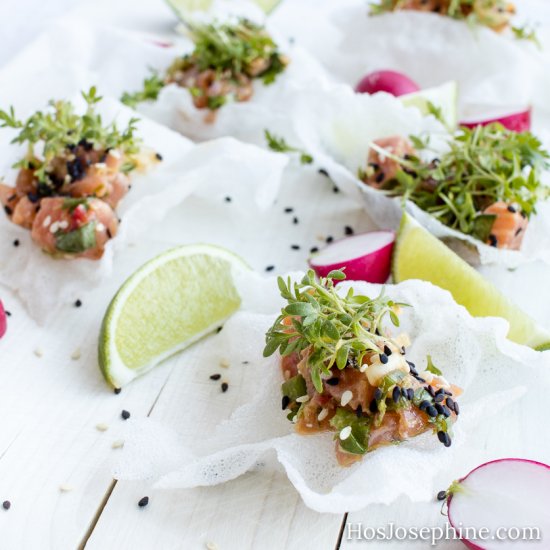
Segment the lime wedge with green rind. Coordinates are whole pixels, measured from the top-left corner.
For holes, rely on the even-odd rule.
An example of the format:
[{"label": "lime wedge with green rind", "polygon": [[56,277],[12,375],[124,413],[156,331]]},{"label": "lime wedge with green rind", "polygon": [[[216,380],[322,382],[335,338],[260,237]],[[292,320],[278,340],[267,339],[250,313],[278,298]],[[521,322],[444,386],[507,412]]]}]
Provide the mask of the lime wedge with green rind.
[{"label": "lime wedge with green rind", "polygon": [[436,87],[424,89],[413,93],[402,96],[400,98],[404,105],[417,107],[425,116],[432,113],[433,106],[440,112],[442,119],[448,129],[453,130],[457,127],[458,121],[458,85],[456,81],[451,81]]},{"label": "lime wedge with green rind", "polygon": [[550,349],[550,332],[544,329],[500,292],[496,287],[407,214],[404,214],[397,237],[392,260],[392,276],[395,283],[410,279],[418,279],[428,281],[451,292],[456,302],[462,305],[475,317],[495,316],[505,318],[511,326],[507,337],[515,342],[526,345],[539,350]]},{"label": "lime wedge with green rind", "polygon": [[[187,14],[197,11],[207,11],[211,7],[215,0],[165,0],[177,16],[180,19],[185,22]],[[282,0],[251,0],[267,14],[271,13]]]},{"label": "lime wedge with green rind", "polygon": [[233,274],[250,270],[242,259],[225,249],[210,245],[187,245],[167,251],[142,266],[121,287],[109,305],[103,320],[99,341],[99,365],[107,381],[117,389],[156,366],[163,360],[184,349],[221,325],[239,308],[241,301],[234,283]]}]

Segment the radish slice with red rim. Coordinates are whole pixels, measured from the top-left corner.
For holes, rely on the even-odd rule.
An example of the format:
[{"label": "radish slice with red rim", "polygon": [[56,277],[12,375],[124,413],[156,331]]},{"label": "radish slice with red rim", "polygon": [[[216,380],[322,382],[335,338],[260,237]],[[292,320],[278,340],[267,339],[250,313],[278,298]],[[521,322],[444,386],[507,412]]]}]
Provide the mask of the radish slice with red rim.
[{"label": "radish slice with red rim", "polygon": [[489,462],[478,467],[463,478],[453,484],[447,492],[448,515],[450,523],[468,548],[478,550],[499,550],[533,548],[550,548],[550,466],[539,462],[523,459],[510,458]]},{"label": "radish slice with red rim", "polygon": [[6,332],[7,328],[7,319],[6,314],[1,301],[0,302],[0,338],[2,338]]},{"label": "radish slice with red rim", "polygon": [[478,126],[485,126],[497,122],[501,124],[506,128],[512,131],[521,132],[530,131],[531,127],[531,116],[532,110],[529,108],[525,110],[502,116],[498,116],[486,119],[474,121],[465,121],[460,123],[460,125],[470,128],[474,128]]},{"label": "radish slice with red rim", "polygon": [[397,97],[408,94],[420,91],[420,87],[406,75],[392,70],[381,70],[370,73],[362,78],[356,86],[355,91],[359,93],[365,93],[372,94],[380,92],[385,92]]},{"label": "radish slice with red rim", "polygon": [[389,278],[391,263],[391,257],[395,239],[394,233],[389,231],[377,231],[344,238],[329,245],[310,258],[309,263],[312,269],[321,277],[327,276],[330,271],[345,268],[346,280],[355,280],[376,283],[384,283]]}]

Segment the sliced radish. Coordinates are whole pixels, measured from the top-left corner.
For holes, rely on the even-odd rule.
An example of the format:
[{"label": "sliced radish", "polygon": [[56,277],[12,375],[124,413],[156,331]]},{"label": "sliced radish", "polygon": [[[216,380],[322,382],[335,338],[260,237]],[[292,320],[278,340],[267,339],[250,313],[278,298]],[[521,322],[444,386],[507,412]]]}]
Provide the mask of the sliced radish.
[{"label": "sliced radish", "polygon": [[528,109],[508,115],[494,117],[482,120],[461,122],[460,125],[470,128],[474,128],[478,126],[485,126],[494,122],[498,122],[511,131],[520,132],[530,131],[531,127],[531,115],[532,111],[530,107]]},{"label": "sliced radish", "polygon": [[362,78],[355,88],[355,92],[373,94],[379,92],[385,92],[397,97],[412,93],[417,92],[421,89],[417,84],[404,74],[390,70],[379,70],[371,73]]},{"label": "sliced radish", "polygon": [[[550,466],[530,460],[510,458],[493,461],[480,466],[450,487],[447,498],[449,522],[467,547],[476,550],[500,550],[526,548],[549,548],[550,534]],[[526,540],[532,536],[536,540]],[[535,542],[539,535],[541,540]]]},{"label": "sliced radish", "polygon": [[325,277],[332,270],[344,268],[347,280],[367,281],[373,283],[383,283],[389,278],[391,263],[391,258],[395,237],[394,232],[384,231],[378,231],[358,235],[346,238],[329,245],[310,258],[309,263],[318,276]]},{"label": "sliced radish", "polygon": [[7,319],[6,314],[1,301],[0,302],[0,338],[2,338],[6,332],[7,328]]}]

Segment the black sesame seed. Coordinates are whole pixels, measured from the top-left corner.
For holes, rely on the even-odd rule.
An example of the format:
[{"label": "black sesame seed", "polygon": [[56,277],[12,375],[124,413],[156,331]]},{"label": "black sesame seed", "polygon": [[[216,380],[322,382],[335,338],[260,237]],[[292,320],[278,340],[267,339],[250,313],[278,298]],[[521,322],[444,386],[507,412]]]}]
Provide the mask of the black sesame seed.
[{"label": "black sesame seed", "polygon": [[435,409],[437,410],[438,414],[444,414],[444,410],[443,405],[439,404],[441,403],[436,403],[434,406]]},{"label": "black sesame seed", "polygon": [[435,396],[435,391],[431,385],[429,385],[426,387],[426,391],[433,397]]},{"label": "black sesame seed", "polygon": [[115,388],[114,389],[114,393],[118,395],[119,394],[121,393],[121,388],[117,388],[119,387]]},{"label": "black sesame seed", "polygon": [[420,410],[424,410],[431,406],[430,402],[426,400],[424,400],[419,404],[419,408]]},{"label": "black sesame seed", "polygon": [[352,227],[350,226],[345,226],[344,231],[346,236],[350,236],[354,234],[354,231]]},{"label": "black sesame seed", "polygon": [[327,236],[325,240],[327,244],[328,244],[332,243],[334,239],[333,238],[332,236]]},{"label": "black sesame seed", "polygon": [[517,211],[517,210],[513,205],[509,205],[507,208],[508,211],[512,213],[516,213]]},{"label": "black sesame seed", "polygon": [[340,189],[336,186],[333,187],[333,192],[336,194],[340,192]]},{"label": "black sesame seed", "polygon": [[412,375],[418,374],[415,364],[409,361],[407,361],[408,366],[409,364],[409,369]]},{"label": "black sesame seed", "polygon": [[437,495],[437,500],[440,501],[446,500],[447,496],[447,492],[445,491],[439,491]]},{"label": "black sesame seed", "polygon": [[298,217],[294,217],[293,220],[293,224],[297,225],[298,223],[299,225],[299,221]]},{"label": "black sesame seed", "polygon": [[442,414],[447,418],[449,418],[451,416],[451,412],[448,407],[444,406],[446,405],[441,405],[442,412],[440,413]]},{"label": "black sesame seed", "polygon": [[337,377],[333,377],[326,380],[326,383],[331,386],[335,386],[339,384],[339,380]]},{"label": "black sesame seed", "polygon": [[522,227],[518,227],[518,228],[515,233],[515,236],[517,236],[521,233],[523,229]]},{"label": "black sesame seed", "polygon": [[445,397],[445,395],[443,394],[436,394],[434,397],[434,402],[436,403],[440,403],[444,401]]},{"label": "black sesame seed", "polygon": [[138,506],[142,508],[148,505],[149,501],[149,497],[147,496],[143,496],[138,502]]},{"label": "black sesame seed", "polygon": [[290,400],[289,396],[285,395],[282,398],[282,410],[285,410],[288,406],[290,404]]},{"label": "black sesame seed", "polygon": [[452,442],[449,436],[446,432],[442,431],[439,431],[437,435],[438,435],[438,437],[439,441],[445,445],[445,447],[450,447]]},{"label": "black sesame seed", "polygon": [[489,245],[493,247],[497,247],[498,242],[497,238],[494,234],[490,234],[489,237]]},{"label": "black sesame seed", "polygon": [[266,265],[265,271],[268,272],[272,271],[276,268],[275,267],[274,265],[268,265],[267,267]]},{"label": "black sesame seed", "polygon": [[157,160],[161,161],[163,160],[163,156],[159,153],[157,152],[155,155]]},{"label": "black sesame seed", "polygon": [[390,356],[392,353],[391,349],[386,345],[384,347],[384,351],[385,355]]},{"label": "black sesame seed", "polygon": [[395,386],[393,391],[392,394],[392,398],[395,404],[396,403],[399,401],[399,400],[401,396],[401,389],[397,386]]},{"label": "black sesame seed", "polygon": [[292,213],[294,210],[294,208],[292,207],[286,207],[284,210],[285,213]]},{"label": "black sesame seed", "polygon": [[388,362],[388,356],[384,353],[380,354],[379,353],[379,357],[382,364],[387,364]]},{"label": "black sesame seed", "polygon": [[526,219],[527,217],[526,213],[522,211],[520,213],[522,217],[522,218]]},{"label": "black sesame seed", "polygon": [[414,397],[414,390],[411,388],[410,387],[407,391],[407,398],[412,401]]},{"label": "black sesame seed", "polygon": [[32,203],[35,203],[39,201],[39,196],[33,193],[28,193],[27,196],[28,200]]},{"label": "black sesame seed", "polygon": [[130,418],[130,412],[126,410],[122,410],[121,415],[122,419],[126,420]]},{"label": "black sesame seed", "polygon": [[13,246],[16,247],[18,247],[20,245],[20,241],[17,239],[16,238],[13,242]]},{"label": "black sesame seed", "polygon": [[220,326],[216,328],[216,332],[217,334],[219,333],[223,330],[223,326]]},{"label": "black sesame seed", "polygon": [[106,231],[107,236],[109,239],[113,239],[111,238],[113,237],[111,232],[109,228],[107,228]]},{"label": "black sesame seed", "polygon": [[300,250],[300,245],[294,244],[292,244],[291,247],[292,250]]},{"label": "black sesame seed", "polygon": [[442,388],[441,388],[436,391],[436,395],[445,395],[445,390]]},{"label": "black sesame seed", "polygon": [[460,414],[460,408],[458,402],[455,401],[454,407],[454,411],[457,416]]},{"label": "black sesame seed", "polygon": [[370,404],[369,407],[370,412],[375,413],[379,412],[378,411],[378,405],[376,399],[373,399]]},{"label": "black sesame seed", "polygon": [[380,388],[376,388],[374,395],[374,399],[377,401],[378,401],[382,398],[383,394],[382,390]]},{"label": "black sesame seed", "polygon": [[319,251],[318,247],[315,246],[311,248],[310,251],[311,254],[317,253]]},{"label": "black sesame seed", "polygon": [[230,196],[226,196],[224,200],[225,200],[225,202],[229,203],[233,200],[232,199]]},{"label": "black sesame seed", "polygon": [[425,383],[426,381],[425,379],[416,374],[413,374],[414,378],[421,383]]},{"label": "black sesame seed", "polygon": [[401,349],[401,354],[404,355],[406,354],[406,350],[405,346],[402,346]]},{"label": "black sesame seed", "polygon": [[82,306],[82,301],[79,299],[77,299],[74,304],[75,307],[78,308]]},{"label": "black sesame seed", "polygon": [[426,412],[430,417],[435,418],[438,416],[438,412],[436,408],[433,406],[431,405],[426,408]]},{"label": "black sesame seed", "polygon": [[228,389],[228,383],[224,382],[221,385],[221,389],[224,394]]},{"label": "black sesame seed", "polygon": [[448,407],[450,410],[454,410],[455,403],[453,399],[450,397],[448,397],[446,401],[447,408]]},{"label": "black sesame seed", "polygon": [[220,379],[221,378],[221,374],[214,374],[209,377],[212,380],[216,381]]},{"label": "black sesame seed", "polygon": [[248,365],[249,363],[249,361],[245,360],[246,361],[242,361],[243,366],[244,365]]},{"label": "black sesame seed", "polygon": [[318,173],[326,177],[330,177],[328,171],[326,169],[322,168],[318,170]]},{"label": "black sesame seed", "polygon": [[7,215],[10,216],[11,216],[12,212],[12,209],[10,207],[6,206],[4,206],[4,210]]},{"label": "black sesame seed", "polygon": [[385,172],[383,171],[381,171],[376,175],[375,180],[378,183],[384,182],[383,181],[385,178]]},{"label": "black sesame seed", "polygon": [[401,395],[406,399],[408,399],[408,389],[406,388],[401,388]]},{"label": "black sesame seed", "polygon": [[363,405],[359,404],[355,412],[356,412],[356,416],[359,418],[361,418],[363,417],[363,413],[362,406]]},{"label": "black sesame seed", "polygon": [[5,313],[7,317],[11,317],[12,315],[10,311],[6,310],[5,309]]},{"label": "black sesame seed", "polygon": [[4,502],[3,500],[2,506],[5,510],[9,510],[11,507],[11,502],[9,500],[5,500]]}]

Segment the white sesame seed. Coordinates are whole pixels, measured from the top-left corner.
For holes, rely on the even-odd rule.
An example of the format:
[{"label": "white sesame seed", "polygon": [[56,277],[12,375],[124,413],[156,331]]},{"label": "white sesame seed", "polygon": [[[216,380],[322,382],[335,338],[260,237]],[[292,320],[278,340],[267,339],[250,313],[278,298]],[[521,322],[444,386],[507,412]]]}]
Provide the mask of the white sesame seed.
[{"label": "white sesame seed", "polygon": [[51,222],[51,216],[49,215],[44,219],[43,223],[43,227],[45,228],[49,226]]},{"label": "white sesame seed", "polygon": [[292,423],[297,423],[298,419],[298,415],[297,414],[291,419]]},{"label": "white sesame seed", "polygon": [[308,394],[301,396],[296,399],[296,402],[299,403],[306,403],[310,398]]},{"label": "white sesame seed", "polygon": [[328,409],[324,408],[319,414],[317,418],[318,418],[318,421],[321,421],[325,419],[328,415]]},{"label": "white sesame seed", "polygon": [[41,348],[36,348],[34,351],[35,356],[40,358],[41,357],[43,356],[43,352]]},{"label": "white sesame seed", "polygon": [[112,448],[114,449],[118,449],[123,447],[124,445],[124,441],[122,440],[117,440],[112,443]]},{"label": "white sesame seed", "polygon": [[309,423],[307,423],[306,426],[308,428],[313,428],[313,424]]},{"label": "white sesame seed", "polygon": [[121,154],[118,150],[114,149],[113,149],[109,151],[109,156],[111,156],[114,158],[119,159],[121,158]]},{"label": "white sesame seed", "polygon": [[218,550],[219,547],[218,546],[216,543],[209,541],[211,542],[206,542],[205,546],[207,550]]},{"label": "white sesame seed", "polygon": [[339,436],[340,440],[344,441],[345,440],[351,435],[352,428],[350,426],[346,426],[340,431]]},{"label": "white sesame seed", "polygon": [[100,423],[96,425],[96,429],[101,432],[104,432],[108,430],[109,428],[110,427],[106,424],[104,423]]},{"label": "white sesame seed", "polygon": [[70,226],[69,225],[68,221],[64,220],[58,223],[58,227],[61,229],[66,229]]},{"label": "white sesame seed", "polygon": [[55,233],[58,231],[59,227],[59,222],[56,221],[51,224],[49,230],[51,233]]},{"label": "white sesame seed", "polygon": [[78,361],[81,357],[81,353],[80,349],[76,349],[71,355],[71,359],[76,361],[77,359]]},{"label": "white sesame seed", "polygon": [[95,165],[94,165],[97,170],[102,170],[106,168],[107,167],[105,163],[95,163]]},{"label": "white sesame seed", "polygon": [[228,361],[224,359],[223,359],[219,361],[219,366],[223,368],[229,368],[230,366],[230,365]]},{"label": "white sesame seed", "polygon": [[68,484],[62,484],[59,486],[59,490],[62,492],[69,492],[73,490],[73,486],[72,486]]},{"label": "white sesame seed", "polygon": [[341,397],[341,404],[342,406],[346,406],[353,398],[353,393],[349,390],[345,390],[347,391],[344,391]]},{"label": "white sesame seed", "polygon": [[366,363],[364,364],[360,367],[360,372],[364,373],[365,372],[366,372],[369,366],[370,365]]},{"label": "white sesame seed", "polygon": [[105,230],[106,229],[104,224],[100,222],[96,226],[96,231],[100,232]]}]

